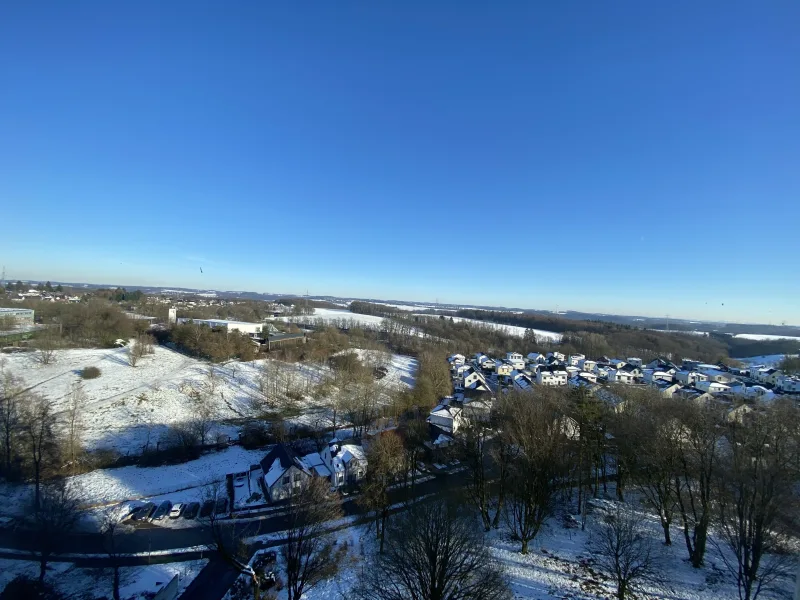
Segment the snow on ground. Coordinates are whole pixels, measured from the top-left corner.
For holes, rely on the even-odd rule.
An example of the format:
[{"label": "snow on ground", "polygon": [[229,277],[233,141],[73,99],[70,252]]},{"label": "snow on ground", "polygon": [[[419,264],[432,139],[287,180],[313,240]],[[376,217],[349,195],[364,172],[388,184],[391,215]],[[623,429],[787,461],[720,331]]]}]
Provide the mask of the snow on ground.
[{"label": "snow on ground", "polygon": [[[509,335],[523,337],[528,328],[518,326],[514,326],[468,318],[456,317],[446,317],[456,322],[466,322],[486,327],[491,327],[500,330]],[[545,330],[533,329],[537,338],[553,342],[560,342],[562,338],[561,334]],[[420,314],[416,316],[431,317],[432,315]]]},{"label": "snow on ground", "polygon": [[[177,575],[179,579],[179,596],[202,569],[208,561],[204,559],[200,560],[121,568],[120,597],[124,600],[143,600],[150,598]],[[103,597],[110,598],[112,594],[112,576],[110,570],[106,571],[95,569],[77,568],[70,562],[52,562],[48,567],[47,581],[56,586],[67,598],[92,600]],[[20,575],[38,579],[39,567],[37,562],[26,560],[0,559],[0,591],[4,589],[9,582]]]},{"label": "snow on ground", "polygon": [[79,486],[86,498],[90,498],[92,504],[106,504],[139,499],[182,491],[191,491],[191,493],[183,494],[175,501],[180,501],[189,497],[194,500],[199,488],[215,481],[224,480],[226,474],[248,470],[250,465],[258,463],[265,454],[266,450],[246,450],[238,446],[234,446],[221,451],[209,453],[195,460],[181,464],[156,467],[141,467],[131,466],[112,469],[97,470],[71,478],[72,482]]},{"label": "snow on ground", "polygon": [[280,317],[279,320],[298,322],[312,321],[321,321],[339,326],[343,326],[351,323],[355,323],[368,328],[377,329],[381,327],[384,317],[372,315],[366,315],[352,312],[345,310],[322,308],[315,308],[314,313],[310,315],[286,317]]},{"label": "snow on ground", "polygon": [[[504,528],[487,533],[487,543],[490,553],[504,570],[516,600],[561,600],[568,598],[579,600],[607,599],[615,596],[615,585],[596,563],[596,559],[588,545],[592,526],[601,519],[605,510],[613,510],[614,502],[600,500],[593,503],[597,506],[588,518],[586,531],[581,531],[579,521],[573,519],[569,528],[556,518],[550,519],[530,546],[528,555],[521,555],[519,542],[511,541]],[[663,546],[661,529],[655,517],[643,513],[646,527],[652,535],[654,552],[658,558],[657,581],[644,584],[641,597],[668,599],[718,600],[738,597],[735,581],[726,569],[714,546],[710,543],[706,556],[706,565],[700,569],[693,569],[686,559],[686,552],[678,526],[673,529],[673,544],[669,547]],[[349,554],[335,577],[318,585],[303,596],[304,600],[336,600],[345,596],[357,580],[366,559],[374,550],[374,542],[362,526],[345,529],[335,533],[338,543],[348,543]],[[287,598],[283,590],[278,596],[279,600]]]},{"label": "snow on ground", "polygon": [[[281,379],[281,387],[289,386],[306,397],[297,407],[301,414],[293,422],[313,425],[319,417],[319,408],[324,401],[311,402],[309,395],[315,385],[322,380],[328,367],[311,363],[287,363],[271,359],[263,359],[246,363],[235,361],[213,366],[162,347],[155,347],[155,355],[144,357],[134,368],[128,364],[126,348],[108,349],[73,349],[57,351],[54,364],[41,366],[32,353],[16,354],[1,358],[4,369],[21,378],[26,386],[50,399],[56,415],[63,415],[72,386],[80,381],[85,393],[83,444],[90,450],[109,448],[124,454],[138,454],[146,447],[153,448],[166,441],[170,426],[193,419],[195,412],[187,392],[192,388],[210,390],[214,419],[219,424],[211,433],[210,440],[220,433],[236,438],[237,428],[226,425],[227,420],[253,417],[252,400],[261,396],[258,381],[264,375],[266,362],[269,379]],[[388,361],[389,373],[384,380],[387,385],[412,385],[416,364],[413,358],[393,355]],[[88,365],[101,369],[101,377],[83,381],[78,373]]]},{"label": "snow on ground", "polygon": [[800,337],[796,336],[770,335],[766,334],[737,334],[733,336],[737,338],[753,340],[757,341],[774,340],[800,340]]},{"label": "snow on ground", "polygon": [[788,356],[792,357],[798,355],[775,354],[773,355],[765,355],[735,359],[749,366],[752,365],[757,365],[776,366],[784,360]]}]

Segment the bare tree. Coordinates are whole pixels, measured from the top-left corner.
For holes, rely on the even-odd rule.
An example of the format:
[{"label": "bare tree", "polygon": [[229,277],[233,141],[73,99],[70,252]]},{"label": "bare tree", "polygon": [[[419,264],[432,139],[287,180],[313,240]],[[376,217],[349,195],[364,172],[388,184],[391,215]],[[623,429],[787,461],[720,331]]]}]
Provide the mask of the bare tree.
[{"label": "bare tree", "polygon": [[794,532],[789,526],[800,510],[800,503],[796,492],[800,477],[798,466],[800,458],[800,412],[789,400],[776,406],[751,412],[745,421],[730,420],[725,429],[725,451],[721,461],[719,488],[716,498],[718,537],[712,540],[728,569],[736,579],[740,600],[754,600],[764,591],[771,589],[776,582],[790,578],[795,562],[786,541]]},{"label": "bare tree", "polygon": [[509,486],[504,514],[507,525],[513,538],[521,541],[521,552],[527,555],[529,542],[534,539],[547,519],[552,513],[556,493],[564,481],[567,471],[564,460],[571,421],[566,416],[555,394],[549,390],[539,392],[533,402],[529,395],[508,394],[502,409],[508,417],[503,420],[506,433],[518,449],[518,454],[510,467]]},{"label": "bare tree", "polygon": [[73,384],[68,396],[68,405],[66,413],[66,442],[70,465],[73,475],[76,471],[77,463],[81,450],[81,441],[83,429],[83,418],[84,406],[86,402],[86,394],[80,381]]},{"label": "bare tree", "polygon": [[389,431],[381,435],[370,445],[367,455],[367,460],[369,468],[362,486],[362,493],[359,499],[360,506],[373,515],[376,533],[382,553],[385,537],[386,525],[389,514],[388,488],[392,484],[402,471],[404,450],[402,441],[396,433]]},{"label": "bare tree", "polygon": [[112,588],[113,600],[120,600],[120,571],[122,554],[119,549],[117,539],[120,526],[119,516],[115,510],[110,510],[103,513],[100,528],[100,532],[103,538],[103,547],[108,557],[111,564],[112,574]]},{"label": "bare tree", "polygon": [[40,565],[39,582],[44,581],[48,562],[53,555],[57,554],[62,546],[62,537],[74,530],[80,518],[79,507],[80,503],[77,491],[63,480],[57,480],[47,484],[42,488],[40,497],[36,499],[33,507],[30,534],[32,538],[34,553]]},{"label": "bare tree", "polygon": [[391,522],[387,530],[387,544],[385,552],[376,554],[363,571],[362,579],[355,586],[354,597],[360,600],[505,600],[511,598],[510,590],[499,565],[493,560],[486,547],[483,535],[476,527],[476,515],[464,506],[441,501],[416,504]]},{"label": "bare tree", "polygon": [[200,518],[211,535],[210,549],[215,550],[223,560],[236,569],[238,573],[250,579],[254,600],[261,600],[261,591],[265,583],[258,571],[249,564],[250,554],[241,536],[241,531],[234,526],[224,526],[216,510],[217,502],[227,497],[222,482],[215,482],[205,487],[203,493],[203,503],[211,503],[211,510],[209,514]]},{"label": "bare tree", "polygon": [[326,530],[328,522],[338,520],[343,514],[337,498],[330,496],[328,479],[313,477],[301,486],[299,492],[290,496],[286,516],[288,524],[286,531],[286,542],[280,549],[286,567],[288,600],[300,600],[304,592],[309,590],[318,582],[333,575],[338,567],[339,553],[335,552],[335,542]]},{"label": "bare tree", "polygon": [[658,561],[654,549],[652,537],[644,527],[644,519],[625,504],[619,503],[614,512],[597,524],[590,535],[589,548],[595,557],[599,566],[608,573],[616,584],[616,593],[618,600],[625,600],[629,593],[640,583],[653,580],[658,568]]},{"label": "bare tree", "polygon": [[489,531],[492,524],[492,517],[490,513],[492,504],[492,496],[490,486],[490,474],[489,439],[492,431],[487,421],[475,419],[470,421],[467,426],[459,429],[457,440],[460,444],[461,454],[469,473],[468,495],[480,515],[485,530]]},{"label": "bare tree", "polygon": [[43,471],[48,465],[48,459],[54,458],[57,448],[54,430],[56,421],[51,409],[49,401],[41,396],[31,393],[28,403],[24,408],[22,418],[22,427],[29,453],[28,455],[33,465],[35,490],[34,501],[34,507],[38,510],[40,503],[40,490]]},{"label": "bare tree", "polygon": [[0,367],[0,436],[2,436],[3,458],[4,471],[7,475],[11,473],[13,458],[14,460],[16,442],[21,431],[22,420],[20,407],[24,402],[24,393],[21,381]]},{"label": "bare tree", "polygon": [[684,538],[692,565],[697,569],[703,565],[708,537],[708,531],[712,518],[715,475],[718,467],[720,440],[724,430],[721,426],[724,420],[721,410],[713,405],[686,405],[681,412],[675,432],[681,442],[678,446],[680,470],[674,481],[679,511],[683,527]]},{"label": "bare tree", "polygon": [[675,417],[677,404],[673,401],[658,397],[628,402],[621,413],[617,416],[616,423],[625,422],[625,435],[619,435],[618,429],[614,431],[618,447],[624,444],[625,449],[617,454],[622,455],[634,482],[657,514],[663,531],[665,545],[671,545],[671,535],[670,530],[677,508],[677,494],[674,479],[681,473],[680,454],[680,428]]},{"label": "bare tree", "polygon": [[54,326],[49,326],[44,329],[36,339],[36,347],[38,351],[36,358],[41,365],[45,366],[53,363],[56,359],[56,351],[58,344],[59,332]]},{"label": "bare tree", "polygon": [[140,337],[137,337],[128,348],[128,358],[130,366],[135,367],[138,363],[141,358],[146,354],[146,347],[141,341]]}]

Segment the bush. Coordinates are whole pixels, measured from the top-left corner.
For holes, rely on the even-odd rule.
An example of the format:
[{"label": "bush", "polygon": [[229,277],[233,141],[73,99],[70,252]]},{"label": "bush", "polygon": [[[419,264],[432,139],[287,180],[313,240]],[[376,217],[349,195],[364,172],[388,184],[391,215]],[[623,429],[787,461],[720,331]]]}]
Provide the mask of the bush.
[{"label": "bush", "polygon": [[97,367],[85,367],[80,373],[81,378],[86,379],[93,379],[98,378],[101,374],[101,370]]},{"label": "bush", "polygon": [[248,450],[260,448],[265,446],[273,441],[267,426],[263,423],[259,422],[247,422],[242,428],[240,436],[241,445]]}]

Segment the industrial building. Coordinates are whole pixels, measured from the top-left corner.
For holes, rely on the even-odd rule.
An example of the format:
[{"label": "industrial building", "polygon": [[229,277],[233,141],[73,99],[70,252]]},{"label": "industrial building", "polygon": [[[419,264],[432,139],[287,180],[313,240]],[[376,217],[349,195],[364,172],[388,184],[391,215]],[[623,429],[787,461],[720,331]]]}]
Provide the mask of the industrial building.
[{"label": "industrial building", "polygon": [[10,317],[15,319],[17,327],[28,327],[34,325],[34,309],[16,308],[0,308],[0,318]]},{"label": "industrial building", "polygon": [[204,325],[213,328],[218,328],[225,329],[227,332],[238,331],[246,334],[253,338],[261,338],[262,328],[265,326],[261,323],[256,323],[236,321],[220,319],[204,319],[178,318],[177,321],[179,324],[188,323],[194,323],[200,325]]}]

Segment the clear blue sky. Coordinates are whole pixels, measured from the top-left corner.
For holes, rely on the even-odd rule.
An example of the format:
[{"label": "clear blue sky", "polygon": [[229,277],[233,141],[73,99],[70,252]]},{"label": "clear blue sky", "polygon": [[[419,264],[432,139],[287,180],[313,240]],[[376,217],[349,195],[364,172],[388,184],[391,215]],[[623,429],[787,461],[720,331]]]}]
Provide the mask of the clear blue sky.
[{"label": "clear blue sky", "polygon": [[232,2],[204,1],[84,2],[5,0],[0,5],[0,253],[8,277],[340,295],[757,321],[800,323],[800,3],[795,1],[563,2]]}]

